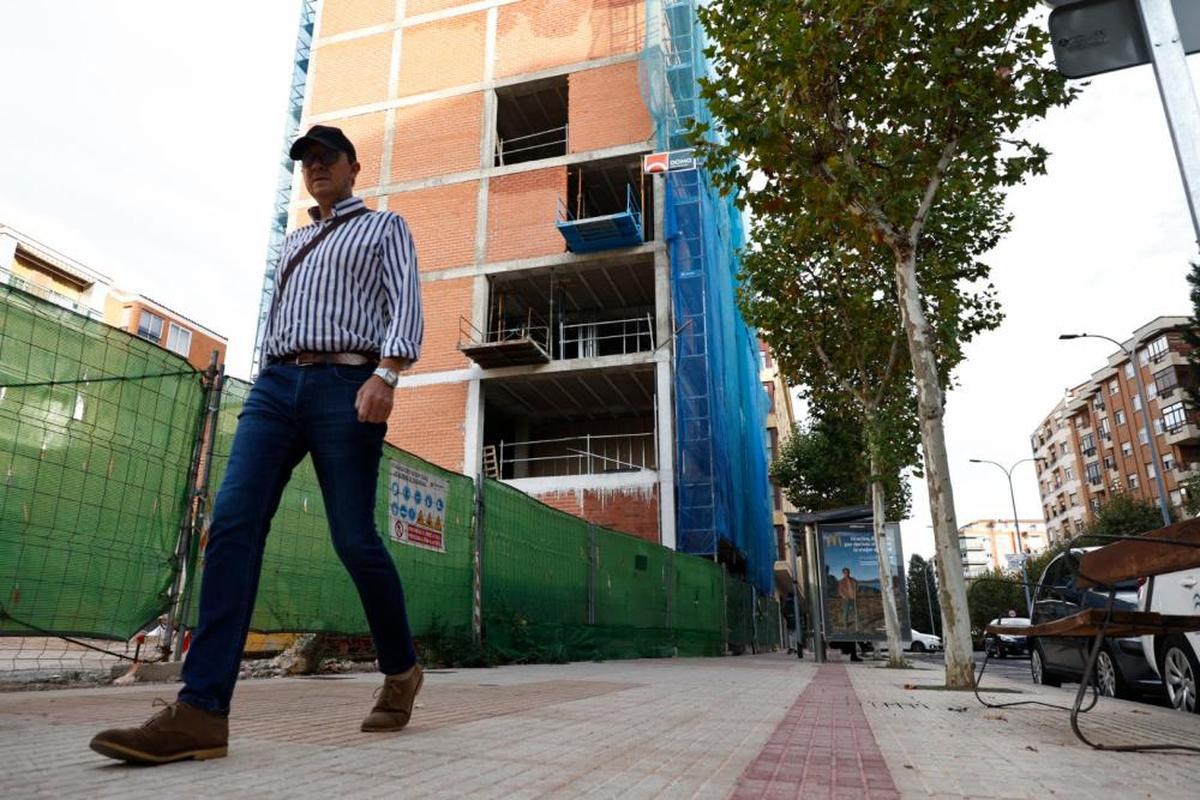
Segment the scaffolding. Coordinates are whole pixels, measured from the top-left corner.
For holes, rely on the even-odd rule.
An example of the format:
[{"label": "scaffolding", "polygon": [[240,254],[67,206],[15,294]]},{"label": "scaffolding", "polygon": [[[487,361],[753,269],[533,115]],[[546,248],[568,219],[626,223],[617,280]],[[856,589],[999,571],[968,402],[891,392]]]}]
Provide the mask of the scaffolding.
[{"label": "scaffolding", "polygon": [[[678,548],[682,551],[721,559],[745,570],[754,587],[769,594],[775,557],[767,475],[766,419],[768,400],[758,378],[757,336],[741,317],[736,305],[738,252],[744,243],[741,217],[731,197],[721,197],[702,168],[668,173],[664,206],[675,321],[675,391]],[[648,0],[646,40],[639,77],[642,91],[654,119],[657,148],[671,151],[689,146],[687,134],[693,123],[712,122],[700,95],[698,80],[708,73],[703,32],[696,17],[694,0]]]},{"label": "scaffolding", "polygon": [[285,129],[284,143],[281,155],[266,263],[261,294],[251,372],[256,375],[260,366],[267,319],[273,298],[275,278],[281,256],[287,225],[294,174],[294,163],[289,154],[290,146],[298,131],[302,113],[314,32],[316,0],[302,0],[300,18]]}]

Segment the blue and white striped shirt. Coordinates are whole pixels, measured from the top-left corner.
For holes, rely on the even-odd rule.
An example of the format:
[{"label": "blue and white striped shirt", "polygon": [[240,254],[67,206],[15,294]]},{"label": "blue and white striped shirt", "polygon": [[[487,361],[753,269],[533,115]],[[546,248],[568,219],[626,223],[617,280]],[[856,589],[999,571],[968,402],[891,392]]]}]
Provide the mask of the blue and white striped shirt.
[{"label": "blue and white striped shirt", "polygon": [[276,310],[264,337],[264,355],[271,357],[309,351],[338,352],[378,352],[382,358],[398,357],[416,361],[420,355],[424,327],[416,251],[409,229],[402,217],[390,212],[367,213],[341,224],[297,264],[280,298],[278,294],[279,281],[288,259],[334,219],[364,206],[362,199],[350,197],[334,205],[330,220],[321,221],[317,207],[309,210],[314,222],[286,235],[275,280]]}]

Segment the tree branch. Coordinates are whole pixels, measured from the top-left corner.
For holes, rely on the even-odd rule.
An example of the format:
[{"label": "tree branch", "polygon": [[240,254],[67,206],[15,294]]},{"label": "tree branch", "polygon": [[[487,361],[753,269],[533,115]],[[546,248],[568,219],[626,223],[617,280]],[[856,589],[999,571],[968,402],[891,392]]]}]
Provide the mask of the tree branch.
[{"label": "tree branch", "polygon": [[917,242],[933,204],[948,167],[956,152],[958,141],[957,137],[953,137],[945,146],[925,191],[921,204],[909,230],[907,238],[909,244],[915,252],[917,246]]}]

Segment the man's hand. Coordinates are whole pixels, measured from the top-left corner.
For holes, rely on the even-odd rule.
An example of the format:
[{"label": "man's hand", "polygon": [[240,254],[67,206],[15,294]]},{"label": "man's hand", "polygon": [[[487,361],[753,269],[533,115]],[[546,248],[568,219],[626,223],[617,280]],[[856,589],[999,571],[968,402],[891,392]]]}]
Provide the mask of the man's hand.
[{"label": "man's hand", "polygon": [[394,389],[377,376],[372,375],[360,388],[356,396],[355,407],[360,422],[373,423],[385,423],[389,418],[393,404]]}]

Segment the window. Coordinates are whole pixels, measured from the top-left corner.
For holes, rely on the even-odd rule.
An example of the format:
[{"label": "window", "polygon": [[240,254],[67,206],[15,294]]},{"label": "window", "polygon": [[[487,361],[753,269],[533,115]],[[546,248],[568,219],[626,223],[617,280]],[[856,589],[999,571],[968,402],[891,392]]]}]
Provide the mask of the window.
[{"label": "window", "polygon": [[1099,464],[1096,462],[1090,462],[1085,466],[1087,480],[1090,484],[1097,485],[1102,484]]},{"label": "window", "polygon": [[1180,490],[1177,490],[1170,492],[1170,502],[1172,506],[1177,507],[1182,505],[1182,494]]},{"label": "window", "polygon": [[1060,448],[1061,455],[1064,457],[1069,456],[1070,452],[1069,444],[1064,442],[1065,443],[1061,443]]},{"label": "window", "polygon": [[567,155],[568,83],[566,75],[496,89],[496,117],[494,166],[510,165]]},{"label": "window", "polygon": [[1157,385],[1152,381],[1145,386],[1145,390],[1147,398],[1151,399],[1155,398],[1158,394]]},{"label": "window", "polygon": [[1119,381],[1115,378],[1109,382],[1108,386],[1110,395],[1115,395],[1119,393]]},{"label": "window", "polygon": [[1155,435],[1161,435],[1163,432],[1163,426],[1162,419],[1158,418],[1154,418],[1153,423]]},{"label": "window", "polygon": [[1186,423],[1186,415],[1184,409],[1184,403],[1181,401],[1167,407],[1162,410],[1162,418],[1165,430],[1169,433],[1173,433],[1183,427]]},{"label": "window", "polygon": [[1178,386],[1178,375],[1176,370],[1171,366],[1154,374],[1153,386],[1154,386],[1158,395],[1163,398],[1170,397]]},{"label": "window", "polygon": [[1078,505],[1078,494],[1072,491],[1069,495],[1069,502],[1071,507],[1074,507]]},{"label": "window", "polygon": [[1115,462],[1111,454],[1104,457],[1103,461],[1105,469],[1111,471],[1116,469]]},{"label": "window", "polygon": [[140,313],[137,334],[140,337],[157,343],[161,341],[163,326],[163,319],[143,309]]},{"label": "window", "polygon": [[1082,451],[1085,456],[1090,456],[1095,454],[1095,439],[1092,433],[1082,435],[1080,442]]},{"label": "window", "polygon": [[1137,489],[1139,486],[1139,481],[1137,473],[1131,473],[1127,475],[1127,485],[1132,489]]},{"label": "window", "polygon": [[1124,366],[1124,373],[1126,378],[1132,380],[1134,377],[1134,368],[1132,362],[1127,362]]},{"label": "window", "polygon": [[191,331],[176,325],[170,322],[166,347],[170,350],[186,358],[190,352],[192,335]]},{"label": "window", "polygon": [[1157,478],[1157,471],[1155,465],[1151,463],[1146,465],[1146,469],[1148,478],[1153,479]]},{"label": "window", "polygon": [[1132,403],[1134,411],[1140,411],[1142,407],[1141,397],[1137,394],[1135,394],[1132,399]]},{"label": "window", "polygon": [[1164,472],[1168,472],[1174,469],[1175,464],[1173,454],[1171,453],[1167,453],[1162,457]]},{"label": "window", "polygon": [[1102,393],[1098,393],[1093,400],[1093,407],[1098,411],[1104,411],[1106,407],[1105,405],[1104,398]]},{"label": "window", "polygon": [[1123,454],[1128,457],[1132,455],[1132,447],[1130,442],[1121,442],[1121,450]]},{"label": "window", "polygon": [[775,388],[774,383],[767,382],[763,384],[764,389],[768,397],[769,404],[768,407],[768,413],[776,413],[775,400]]},{"label": "window", "polygon": [[1126,421],[1126,417],[1124,411],[1118,408],[1114,413],[1116,424],[1120,425],[1124,425]]},{"label": "window", "polygon": [[1161,336],[1150,344],[1148,348],[1150,360],[1156,363],[1162,360],[1166,355],[1168,351],[1168,344],[1166,336]]},{"label": "window", "polygon": [[1067,466],[1064,471],[1065,480],[1069,481],[1074,480],[1075,477],[1073,471],[1073,467]]},{"label": "window", "polygon": [[1149,443],[1146,427],[1139,427],[1138,434],[1139,443],[1144,445]]},{"label": "window", "polygon": [[1110,439],[1111,435],[1110,426],[1107,417],[1103,417],[1099,419],[1098,427],[1101,436],[1106,439]]}]

